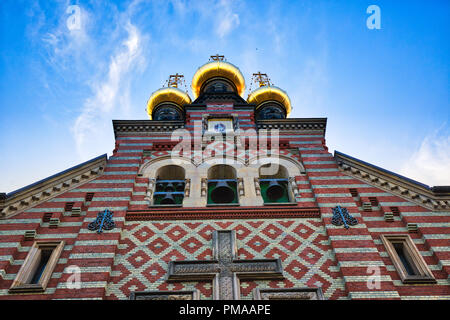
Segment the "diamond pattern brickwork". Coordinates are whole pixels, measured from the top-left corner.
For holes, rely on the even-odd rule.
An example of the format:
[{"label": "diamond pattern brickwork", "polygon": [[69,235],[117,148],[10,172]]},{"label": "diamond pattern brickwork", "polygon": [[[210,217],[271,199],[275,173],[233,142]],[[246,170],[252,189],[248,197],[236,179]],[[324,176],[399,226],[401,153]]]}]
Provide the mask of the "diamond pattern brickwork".
[{"label": "diamond pattern brickwork", "polygon": [[200,299],[212,299],[211,282],[194,282],[166,283],[169,262],[177,260],[207,260],[212,258],[211,240],[213,230],[236,230],[238,259],[266,259],[281,258],[285,279],[281,281],[241,281],[241,299],[252,299],[252,289],[259,288],[322,287],[326,299],[336,299],[346,297],[343,281],[325,234],[324,229],[319,219],[255,220],[244,221],[221,220],[196,223],[184,221],[177,221],[158,223],[149,221],[127,222],[124,227],[118,252],[115,258],[111,279],[106,294],[107,299],[126,299],[133,290],[200,290]]}]

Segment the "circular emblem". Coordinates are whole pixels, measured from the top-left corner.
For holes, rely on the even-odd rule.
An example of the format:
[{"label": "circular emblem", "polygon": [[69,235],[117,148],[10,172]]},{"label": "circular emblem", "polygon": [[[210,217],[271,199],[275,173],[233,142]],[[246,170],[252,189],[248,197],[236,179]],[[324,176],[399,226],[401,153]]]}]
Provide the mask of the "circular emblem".
[{"label": "circular emblem", "polygon": [[220,123],[216,124],[215,123],[214,130],[217,132],[221,132],[221,133],[225,132],[226,127],[225,126],[224,124]]}]

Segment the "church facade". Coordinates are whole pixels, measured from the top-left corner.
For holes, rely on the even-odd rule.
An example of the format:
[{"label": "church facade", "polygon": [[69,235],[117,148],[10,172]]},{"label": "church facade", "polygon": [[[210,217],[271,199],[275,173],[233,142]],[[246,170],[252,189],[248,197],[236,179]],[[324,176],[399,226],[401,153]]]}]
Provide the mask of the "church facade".
[{"label": "church facade", "polygon": [[0,299],[216,299],[220,300],[315,299],[450,299],[450,186],[430,187],[337,151],[331,154],[325,143],[327,118],[289,118],[292,107],[288,94],[272,84],[265,74],[255,73],[252,79],[256,87],[244,100],[245,80],[239,69],[217,54],[196,71],[191,83],[193,99],[182,88],[183,76],[177,74],[170,77],[166,86],[154,92],[147,103],[148,120],[112,120],[116,144],[112,156],[103,155],[13,192],[0,194]]}]

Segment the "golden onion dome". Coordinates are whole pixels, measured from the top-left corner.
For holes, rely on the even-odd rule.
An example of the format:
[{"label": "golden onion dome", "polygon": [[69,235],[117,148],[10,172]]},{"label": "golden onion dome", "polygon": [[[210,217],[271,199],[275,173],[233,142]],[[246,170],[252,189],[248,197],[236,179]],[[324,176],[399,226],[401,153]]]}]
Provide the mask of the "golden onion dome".
[{"label": "golden onion dome", "polygon": [[247,98],[247,102],[252,104],[256,104],[256,110],[265,102],[274,101],[278,102],[284,106],[286,111],[286,116],[289,116],[291,109],[291,104],[290,99],[286,92],[278,87],[272,86],[261,86],[261,87],[252,92]]},{"label": "golden onion dome", "polygon": [[232,82],[235,86],[239,95],[242,96],[245,90],[245,80],[242,74],[238,68],[232,64],[221,60],[216,60],[205,64],[199,68],[196,72],[193,77],[192,83],[192,87],[194,98],[198,97],[203,84],[208,80],[214,77],[220,77],[225,78]]},{"label": "golden onion dome", "polygon": [[184,105],[191,103],[191,99],[187,93],[175,87],[164,87],[152,93],[147,103],[147,112],[151,121],[153,111],[158,105],[162,103],[169,102],[175,105],[182,110]]}]

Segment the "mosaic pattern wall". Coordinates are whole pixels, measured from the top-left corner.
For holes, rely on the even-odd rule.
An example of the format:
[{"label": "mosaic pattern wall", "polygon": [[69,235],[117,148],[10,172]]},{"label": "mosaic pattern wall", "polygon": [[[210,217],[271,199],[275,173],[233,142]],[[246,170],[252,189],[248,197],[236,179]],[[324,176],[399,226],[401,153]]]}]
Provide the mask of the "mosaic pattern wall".
[{"label": "mosaic pattern wall", "polygon": [[128,297],[131,291],[199,289],[202,299],[211,299],[211,282],[168,283],[164,280],[167,275],[169,261],[182,260],[208,260],[212,258],[212,230],[236,230],[238,259],[281,258],[285,277],[284,281],[249,281],[241,282],[241,299],[252,299],[252,290],[257,287],[264,288],[321,287],[325,297],[335,299],[345,296],[343,282],[323,228],[319,219],[284,219],[282,220],[257,220],[235,221],[225,220],[201,222],[192,221],[146,222],[126,222],[121,237],[118,253],[115,258],[111,281],[108,286],[106,296],[110,299],[123,299]]}]

